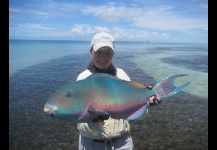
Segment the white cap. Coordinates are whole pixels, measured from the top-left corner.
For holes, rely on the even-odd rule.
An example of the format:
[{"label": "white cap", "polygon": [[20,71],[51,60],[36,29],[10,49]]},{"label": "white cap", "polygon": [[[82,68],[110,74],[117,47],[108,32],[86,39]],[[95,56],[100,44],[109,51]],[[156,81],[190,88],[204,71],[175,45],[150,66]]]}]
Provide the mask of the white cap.
[{"label": "white cap", "polygon": [[114,52],[115,48],[115,40],[113,36],[107,33],[103,32],[99,33],[98,33],[93,36],[91,43],[91,48],[93,45],[93,50],[96,51],[100,48],[106,46],[110,47]]}]

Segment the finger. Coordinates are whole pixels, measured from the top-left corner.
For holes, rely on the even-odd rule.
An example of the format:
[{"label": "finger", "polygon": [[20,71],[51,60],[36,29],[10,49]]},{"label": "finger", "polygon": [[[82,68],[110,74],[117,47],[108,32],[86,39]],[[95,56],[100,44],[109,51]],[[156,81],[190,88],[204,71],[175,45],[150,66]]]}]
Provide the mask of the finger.
[{"label": "finger", "polygon": [[155,98],[159,104],[160,103],[162,102],[161,98],[156,96]]},{"label": "finger", "polygon": [[109,115],[105,115],[104,118],[106,120],[108,120],[109,119]]},{"label": "finger", "polygon": [[155,97],[154,96],[150,96],[149,99],[149,106],[155,105],[154,99]]},{"label": "finger", "polygon": [[159,101],[161,101],[161,98],[157,96],[156,95],[156,99]]},{"label": "finger", "polygon": [[149,102],[152,103],[153,103],[154,99],[154,96],[150,96],[149,98]]},{"label": "finger", "polygon": [[150,91],[152,89],[152,85],[148,85],[147,87]]}]

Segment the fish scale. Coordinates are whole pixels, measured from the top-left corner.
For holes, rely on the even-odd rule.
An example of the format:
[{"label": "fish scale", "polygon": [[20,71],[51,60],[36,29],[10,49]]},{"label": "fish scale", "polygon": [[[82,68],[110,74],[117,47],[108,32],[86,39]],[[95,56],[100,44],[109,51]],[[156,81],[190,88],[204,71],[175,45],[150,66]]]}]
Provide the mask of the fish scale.
[{"label": "fish scale", "polygon": [[175,86],[174,81],[177,77],[188,76],[185,74],[177,74],[171,75],[161,80],[155,84],[151,90],[141,83],[129,81],[122,80],[110,75],[102,73],[96,73],[83,80],[76,81],[68,84],[64,86],[52,94],[47,100],[44,107],[44,111],[48,113],[51,117],[62,120],[65,120],[76,123],[86,122],[90,122],[99,115],[103,115],[108,114],[113,118],[120,119],[135,120],[142,116],[148,106],[147,102],[150,96],[154,95],[158,96],[162,99],[170,97],[182,91],[186,87],[190,84],[190,82],[178,87]]}]

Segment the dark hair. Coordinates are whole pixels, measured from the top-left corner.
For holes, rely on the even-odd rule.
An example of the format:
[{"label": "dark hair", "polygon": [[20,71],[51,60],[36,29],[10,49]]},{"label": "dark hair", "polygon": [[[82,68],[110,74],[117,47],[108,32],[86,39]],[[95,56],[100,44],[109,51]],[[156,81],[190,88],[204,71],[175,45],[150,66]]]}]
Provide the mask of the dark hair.
[{"label": "dark hair", "polygon": [[91,46],[90,50],[89,48],[90,54],[93,50],[93,46]]}]

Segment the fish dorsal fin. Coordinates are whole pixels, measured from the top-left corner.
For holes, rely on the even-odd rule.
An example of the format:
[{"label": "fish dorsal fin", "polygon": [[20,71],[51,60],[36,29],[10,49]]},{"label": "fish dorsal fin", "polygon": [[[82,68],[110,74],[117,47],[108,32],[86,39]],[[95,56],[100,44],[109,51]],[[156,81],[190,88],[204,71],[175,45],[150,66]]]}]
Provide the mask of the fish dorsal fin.
[{"label": "fish dorsal fin", "polygon": [[127,81],[125,81],[132,85],[138,88],[146,88],[146,86],[142,84],[137,82]]},{"label": "fish dorsal fin", "polygon": [[120,81],[125,82],[134,86],[138,88],[146,88],[146,86],[138,82],[127,81],[125,80],[120,79],[115,76],[113,76],[109,74],[103,73],[95,73],[91,75],[87,78],[94,78],[101,77],[110,78],[115,80],[119,80]]},{"label": "fish dorsal fin", "polygon": [[95,78],[102,77],[109,78],[117,80],[122,80],[120,79],[115,76],[109,75],[111,74],[103,73],[95,73],[87,77],[90,78]]}]

